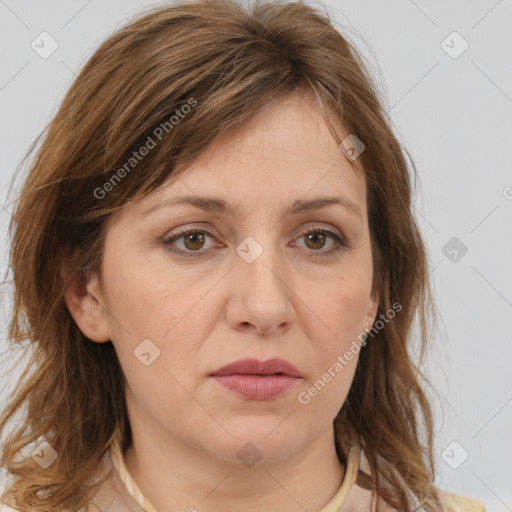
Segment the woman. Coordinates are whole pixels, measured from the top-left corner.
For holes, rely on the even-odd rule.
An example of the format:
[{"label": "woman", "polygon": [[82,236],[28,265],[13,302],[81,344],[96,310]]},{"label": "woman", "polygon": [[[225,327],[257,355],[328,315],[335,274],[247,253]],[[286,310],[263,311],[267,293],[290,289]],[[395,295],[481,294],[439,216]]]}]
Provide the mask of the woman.
[{"label": "woman", "polygon": [[411,212],[410,179],[404,152],[394,135],[359,55],[322,14],[302,3],[256,3],[249,8],[228,0],[199,1],[155,8],[112,35],[93,55],[71,87],[49,129],[23,187],[11,225],[14,308],[9,337],[15,342],[32,341],[34,372],[25,376],[2,417],[1,429],[24,406],[25,420],[3,446],[2,463],[13,479],[3,494],[4,510],[199,511],[297,511],[484,510],[482,502],[440,491],[433,484],[432,416],[417,369],[408,352],[413,315],[418,312],[425,345],[430,299],[425,248]]}]

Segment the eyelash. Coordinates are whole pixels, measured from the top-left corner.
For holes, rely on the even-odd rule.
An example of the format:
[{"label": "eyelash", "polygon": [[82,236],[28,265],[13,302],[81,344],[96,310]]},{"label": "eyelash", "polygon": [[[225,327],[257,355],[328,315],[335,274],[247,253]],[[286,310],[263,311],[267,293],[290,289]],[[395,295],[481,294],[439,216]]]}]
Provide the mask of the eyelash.
[{"label": "eyelash", "polygon": [[[325,228],[304,228],[300,233],[298,239],[310,234],[325,234],[329,236],[335,241],[336,245],[332,248],[328,250],[311,250],[316,256],[325,257],[332,257],[337,255],[344,250],[350,248],[350,244],[346,239],[335,232]],[[194,251],[185,251],[181,249],[171,248],[172,244],[176,241],[188,235],[202,233],[214,238],[214,237],[207,229],[191,228],[185,228],[169,237],[165,237],[160,242],[165,245],[167,250],[185,257],[195,257],[206,252],[202,250]]]}]

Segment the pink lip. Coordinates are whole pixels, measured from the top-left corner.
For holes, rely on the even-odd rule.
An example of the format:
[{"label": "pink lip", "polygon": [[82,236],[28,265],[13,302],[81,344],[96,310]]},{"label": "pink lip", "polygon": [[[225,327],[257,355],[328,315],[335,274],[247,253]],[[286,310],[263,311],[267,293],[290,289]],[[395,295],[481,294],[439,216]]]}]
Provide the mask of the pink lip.
[{"label": "pink lip", "polygon": [[249,358],[231,363],[218,370],[211,375],[219,384],[228,389],[249,399],[256,400],[269,400],[278,396],[289,390],[297,384],[302,377],[298,369],[292,364],[282,359],[275,358],[260,362],[256,359]]},{"label": "pink lip", "polygon": [[302,377],[299,371],[294,365],[283,359],[278,358],[274,358],[262,361],[252,358],[248,358],[242,360],[236,361],[227,365],[211,374],[215,376],[222,376],[238,374],[243,375],[265,375],[282,374],[294,377]]}]

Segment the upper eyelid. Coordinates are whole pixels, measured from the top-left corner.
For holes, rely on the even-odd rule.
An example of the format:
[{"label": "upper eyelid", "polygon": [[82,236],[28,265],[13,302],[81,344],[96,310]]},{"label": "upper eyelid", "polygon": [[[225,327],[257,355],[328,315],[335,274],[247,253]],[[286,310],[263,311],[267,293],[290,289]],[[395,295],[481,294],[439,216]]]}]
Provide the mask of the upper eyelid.
[{"label": "upper eyelid", "polygon": [[[347,230],[342,227],[333,224],[332,220],[314,220],[312,221],[302,222],[300,227],[294,229],[295,232],[305,229],[311,229],[316,227],[319,229],[331,229],[337,231],[342,235]],[[192,231],[192,230],[213,232],[218,233],[223,230],[216,228],[211,222],[202,222],[200,221],[196,222],[192,222],[184,224],[172,229],[178,232],[183,231]],[[232,232],[234,231],[230,228],[226,231]],[[169,233],[172,230],[168,230]]]}]

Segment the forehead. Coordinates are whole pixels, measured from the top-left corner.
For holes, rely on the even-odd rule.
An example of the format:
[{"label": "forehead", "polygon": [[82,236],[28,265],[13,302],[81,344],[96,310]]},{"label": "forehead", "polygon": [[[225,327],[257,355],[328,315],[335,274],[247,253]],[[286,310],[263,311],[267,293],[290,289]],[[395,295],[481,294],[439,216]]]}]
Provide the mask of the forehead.
[{"label": "forehead", "polygon": [[310,99],[292,95],[270,105],[242,126],[232,127],[217,138],[211,146],[194,161],[185,165],[178,163],[179,174],[177,178],[172,176],[163,187],[142,200],[138,208],[139,214],[158,202],[186,195],[225,197],[232,206],[237,206],[236,214],[243,214],[245,206],[251,210],[258,205],[270,207],[280,204],[288,205],[300,198],[306,200],[321,196],[345,197],[347,204],[352,203],[365,211],[366,191],[364,173],[345,157],[321,116]]}]

